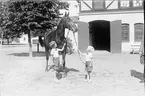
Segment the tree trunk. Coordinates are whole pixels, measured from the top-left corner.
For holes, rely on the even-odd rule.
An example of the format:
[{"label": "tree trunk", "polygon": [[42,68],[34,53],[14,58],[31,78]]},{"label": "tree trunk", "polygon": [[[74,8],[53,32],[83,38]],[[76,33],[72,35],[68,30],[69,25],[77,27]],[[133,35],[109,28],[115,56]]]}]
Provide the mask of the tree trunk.
[{"label": "tree trunk", "polygon": [[0,48],[2,48],[3,42],[3,33],[2,28],[0,28],[1,34],[1,44]]},{"label": "tree trunk", "polygon": [[32,51],[32,47],[31,38],[31,31],[28,32],[28,37],[29,49],[29,57],[33,57]]}]

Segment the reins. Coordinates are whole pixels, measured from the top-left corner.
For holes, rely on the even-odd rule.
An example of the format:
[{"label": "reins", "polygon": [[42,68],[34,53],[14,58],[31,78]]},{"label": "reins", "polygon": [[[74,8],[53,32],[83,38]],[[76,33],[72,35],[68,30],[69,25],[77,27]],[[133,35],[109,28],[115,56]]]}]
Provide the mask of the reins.
[{"label": "reins", "polygon": [[80,55],[78,51],[79,51],[79,49],[77,43],[74,32],[73,33],[73,34],[75,41],[77,47],[77,51],[79,59],[80,59],[81,63],[85,64],[86,63],[82,60]]},{"label": "reins", "polygon": [[[79,49],[77,48],[77,50],[78,56],[82,64],[83,62],[85,65],[85,63],[81,58],[80,54],[78,52]],[[75,41],[76,46],[78,47],[77,44],[77,42],[73,31],[73,34]],[[66,37],[67,38],[69,34],[70,30],[68,30]]]}]

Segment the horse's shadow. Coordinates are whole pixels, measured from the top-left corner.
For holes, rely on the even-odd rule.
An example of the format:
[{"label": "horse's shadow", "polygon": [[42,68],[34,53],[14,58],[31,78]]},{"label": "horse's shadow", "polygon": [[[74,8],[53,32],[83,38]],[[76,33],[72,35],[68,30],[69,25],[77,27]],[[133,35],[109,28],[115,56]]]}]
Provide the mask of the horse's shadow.
[{"label": "horse's shadow", "polygon": [[50,71],[51,69],[56,71],[57,73],[56,72],[56,77],[59,79],[64,78],[71,72],[81,72],[78,70],[73,68],[69,68],[65,67],[65,69],[63,66],[59,65],[60,66],[56,69],[55,70],[55,65],[51,65],[49,69],[46,71]]},{"label": "horse's shadow", "polygon": [[[11,55],[19,57],[29,57],[29,53],[22,52],[24,53],[15,53],[9,54],[7,55]],[[45,57],[46,55],[46,53],[44,52],[33,52],[33,57]]]},{"label": "horse's shadow", "polygon": [[[141,80],[140,83],[143,83],[144,80],[143,73],[140,72],[138,72],[134,70],[130,70],[130,74],[131,74],[131,76],[135,77],[136,78]],[[142,82],[141,82],[142,81]]]}]

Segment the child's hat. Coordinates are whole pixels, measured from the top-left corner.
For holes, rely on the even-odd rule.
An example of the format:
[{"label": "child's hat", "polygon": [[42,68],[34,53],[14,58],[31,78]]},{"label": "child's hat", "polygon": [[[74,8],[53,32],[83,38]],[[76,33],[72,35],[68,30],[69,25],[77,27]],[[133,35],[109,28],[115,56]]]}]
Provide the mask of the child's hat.
[{"label": "child's hat", "polygon": [[94,51],[94,48],[92,46],[88,46],[87,51]]},{"label": "child's hat", "polygon": [[53,46],[57,47],[57,45],[55,41],[52,41],[49,43],[50,47],[55,47]]}]

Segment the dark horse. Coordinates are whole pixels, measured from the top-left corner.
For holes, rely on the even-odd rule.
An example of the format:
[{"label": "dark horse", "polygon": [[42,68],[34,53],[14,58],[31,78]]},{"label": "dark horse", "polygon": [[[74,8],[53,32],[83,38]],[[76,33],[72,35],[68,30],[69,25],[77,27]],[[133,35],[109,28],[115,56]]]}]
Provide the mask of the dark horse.
[{"label": "dark horse", "polygon": [[[57,47],[60,48],[62,48],[63,44],[66,42],[65,33],[65,28],[66,28],[74,32],[78,31],[78,28],[77,27],[69,17],[68,14],[65,14],[65,16],[63,16],[59,22],[59,23],[56,30],[52,31],[53,32],[47,33],[44,37],[44,43],[46,55],[46,69],[44,70],[49,71],[48,68],[48,62],[50,54],[51,48],[50,43],[51,41],[55,41],[57,43]],[[65,68],[65,64],[66,50],[67,44],[66,44],[63,51],[59,53],[62,55],[62,60],[63,68]]]}]

